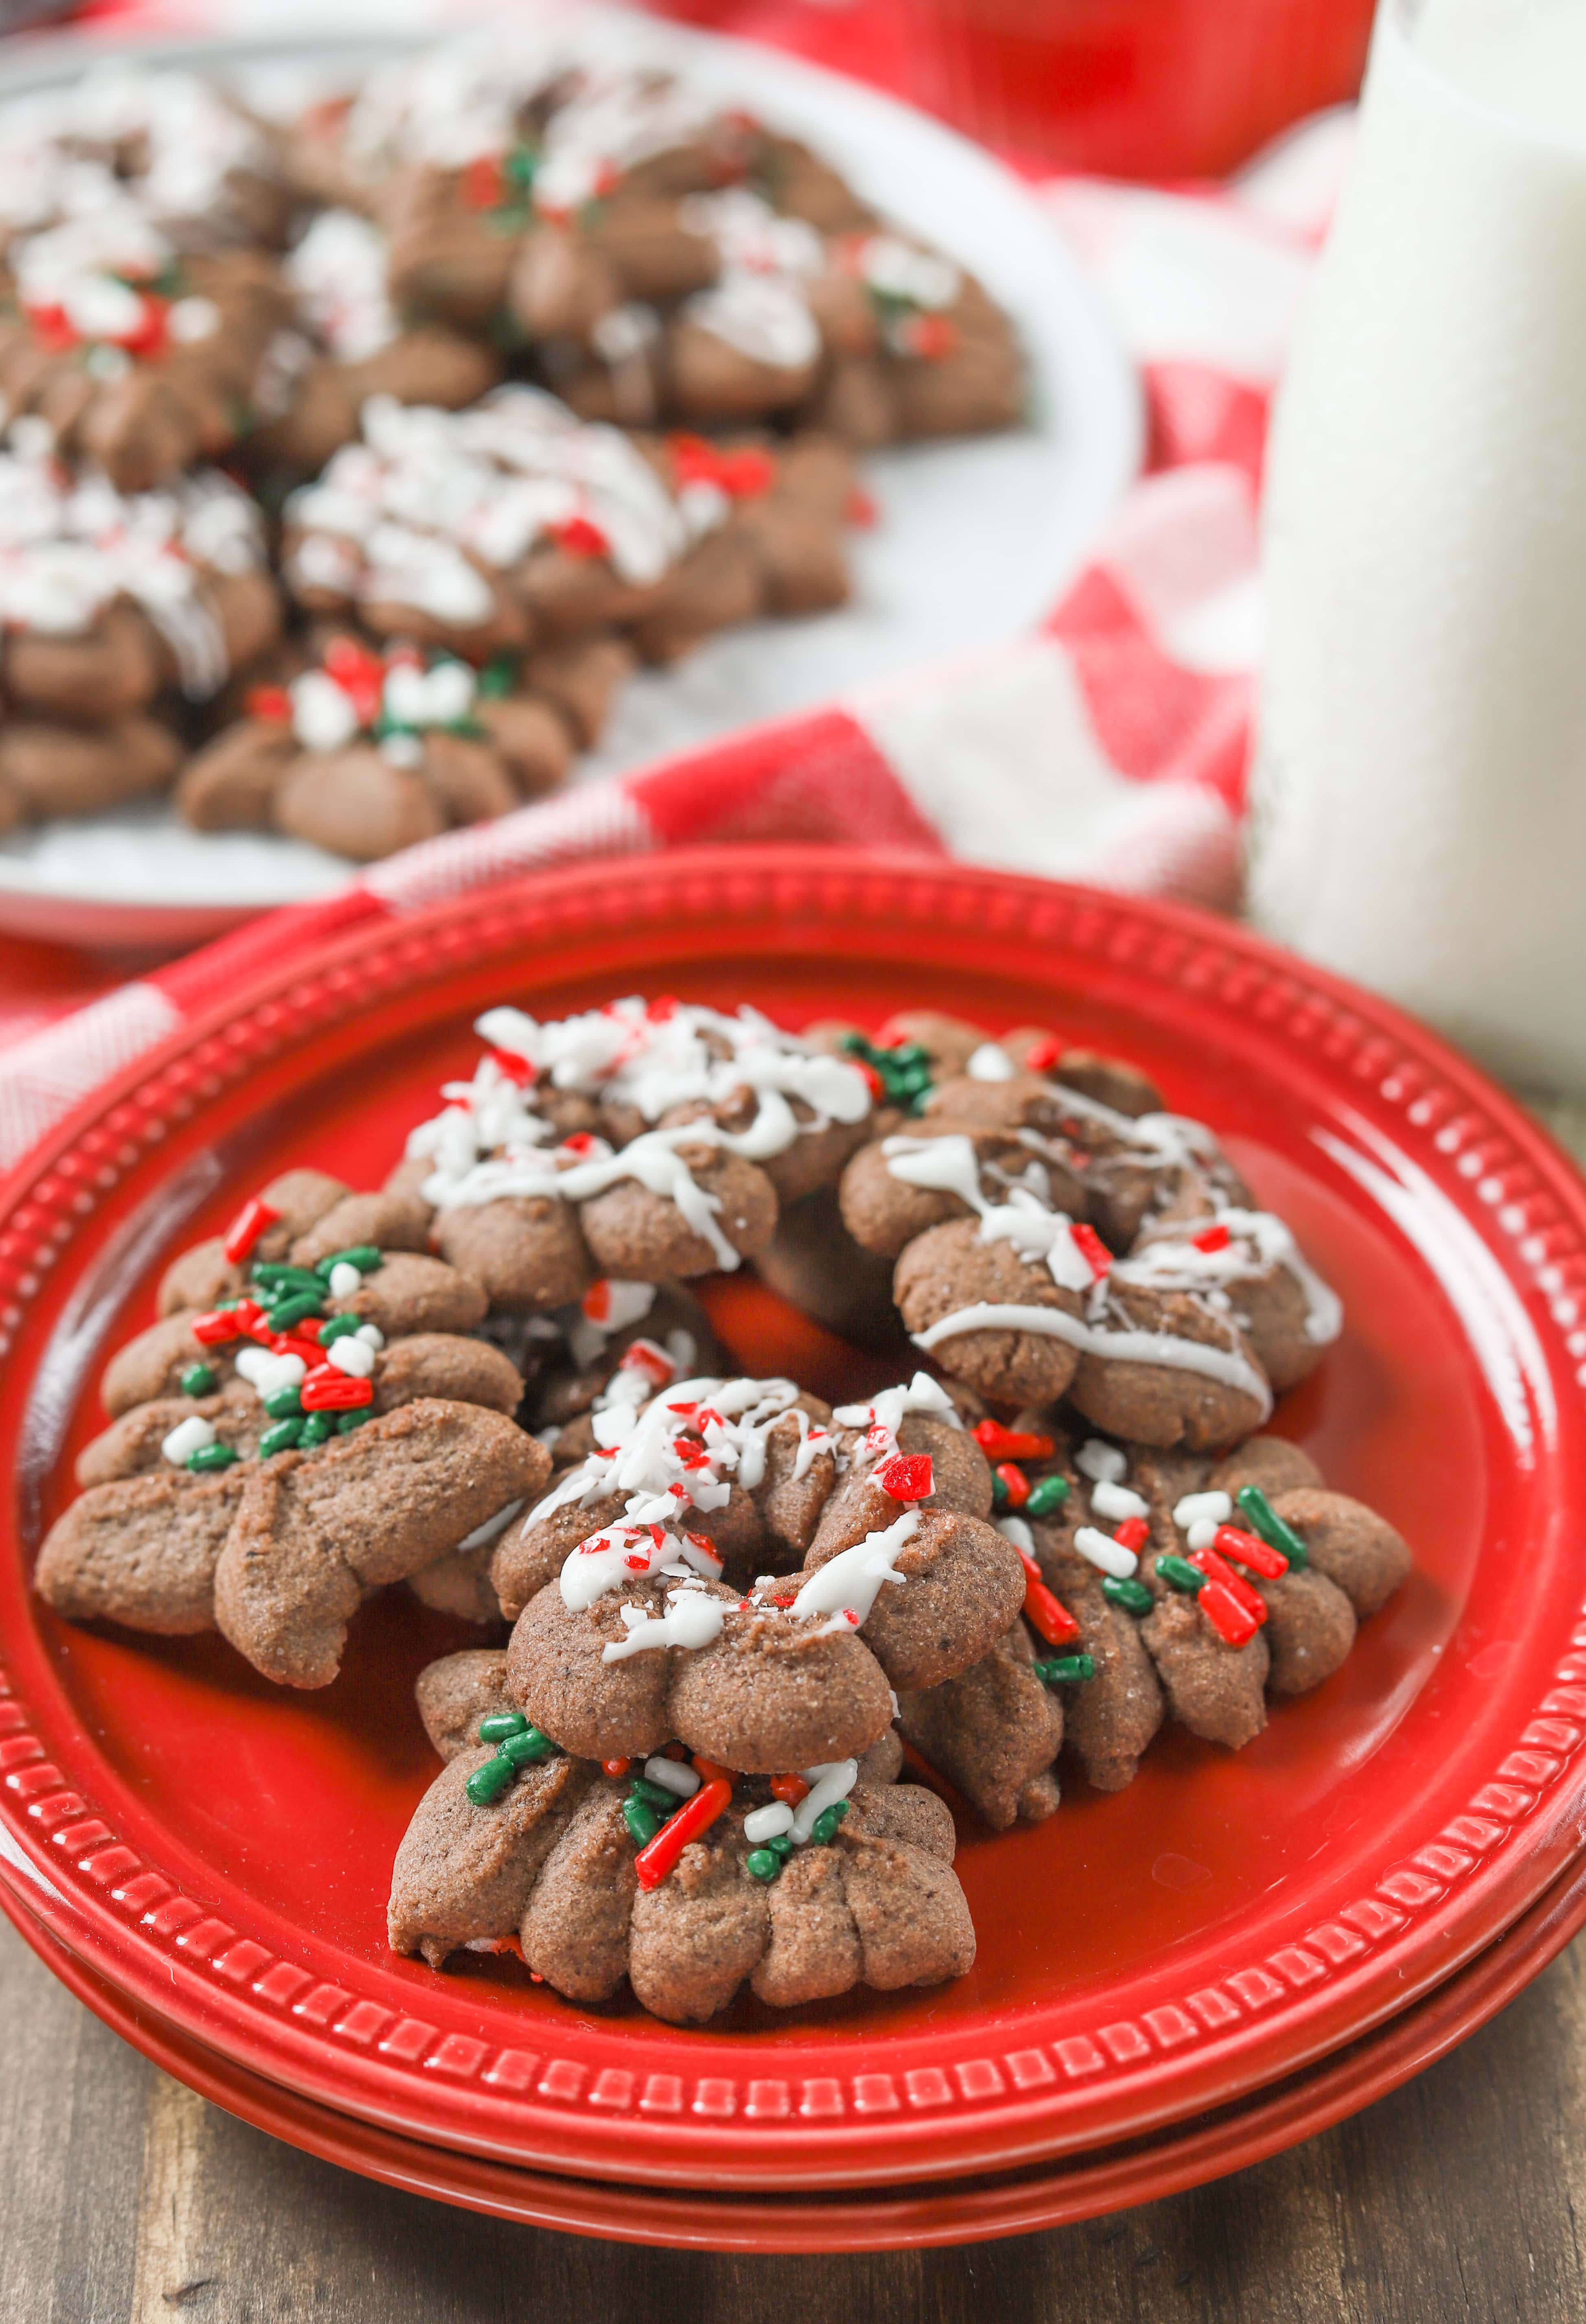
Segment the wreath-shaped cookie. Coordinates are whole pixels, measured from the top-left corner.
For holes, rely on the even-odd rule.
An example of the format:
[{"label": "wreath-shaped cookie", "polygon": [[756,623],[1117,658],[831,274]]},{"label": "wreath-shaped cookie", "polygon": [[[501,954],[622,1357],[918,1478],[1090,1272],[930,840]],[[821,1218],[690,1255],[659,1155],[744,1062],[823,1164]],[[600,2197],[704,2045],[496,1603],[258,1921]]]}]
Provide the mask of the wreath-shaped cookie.
[{"label": "wreath-shaped cookie", "polygon": [[492,1047],[468,1083],[450,1085],[447,1110],[410,1136],[407,1157],[390,1183],[433,1208],[432,1236],[441,1254],[484,1286],[494,1308],[521,1314],[555,1310],[578,1299],[596,1277],[650,1284],[736,1268],[774,1232],[779,1204],[833,1180],[869,1129],[872,1100],[863,1074],[743,1010],[734,1016],[669,1000],[626,999],[582,1016],[543,1024],[510,1007],[487,1011],[476,1028]]},{"label": "wreath-shaped cookie", "polygon": [[859,1755],[887,1729],[896,1690],[933,1685],[975,1662],[1007,1628],[1025,1593],[1018,1554],[987,1521],[992,1490],[986,1463],[939,1385],[922,1374],[862,1406],[830,1411],[785,1380],[669,1380],[658,1388],[642,1342],[620,1367],[589,1417],[593,1447],[501,1541],[491,1572],[503,1611],[518,1617],[509,1649],[509,1681],[519,1706],[564,1748],[590,1758],[650,1754],[675,1738],[723,1765],[763,1773]]},{"label": "wreath-shaped cookie", "polygon": [[829,1277],[843,1279],[846,1250],[892,1265],[891,1296],[913,1343],[981,1396],[1008,1406],[1064,1397],[1092,1425],[1144,1443],[1200,1450],[1232,1443],[1263,1424],[1278,1392],[1306,1376],[1341,1327],[1340,1303],[1305,1262],[1283,1222],[1259,1208],[1206,1126],[1165,1112],[1156,1090],[1132,1068],[1029,1032],[994,1042],[956,1019],[917,1019],[897,1027],[907,1038],[882,1047],[840,1029],[814,1030],[875,1074],[881,1132],[845,1165],[836,1201],[768,1255],[767,1273],[791,1296],[820,1310]]},{"label": "wreath-shaped cookie", "polygon": [[52,1527],[41,1551],[34,1584],[55,1610],[73,1619],[106,1618],[154,1633],[184,1634],[216,1628],[265,1676],[293,1686],[321,1686],[336,1676],[350,1618],[367,1593],[496,1536],[549,1476],[549,1454],[512,1419],[523,1384],[508,1357],[472,1333],[486,1312],[478,1285],[423,1251],[424,1213],[391,1194],[356,1194],[320,1172],[298,1170],[274,1181],[241,1211],[227,1235],[194,1247],[171,1264],[161,1286],[161,1319],[117,1352],[106,1371],[102,1394],[113,1421],[78,1459],[80,1494]]},{"label": "wreath-shaped cookie", "polygon": [[893,1784],[901,1756],[890,1731],[867,1757],[765,1779],[739,1775],[702,1757],[659,1752],[641,1766],[615,1757],[604,1766],[562,1754],[515,1706],[501,1653],[456,1654],[421,1673],[417,1691],[426,1725],[447,1766],[420,1803],[396,1858],[388,1917],[390,1944],[438,1967],[457,1949],[502,1950],[515,1937],[530,1971],[570,1999],[585,2004],[610,1999],[626,1977],[643,2007],[671,2023],[701,2023],[716,2015],[746,1979],[759,1999],[779,2008],[833,1997],[861,1983],[881,1990],[935,1983],[965,1972],[974,1960],[974,1932],[953,1866],[952,1816],[931,1792]]},{"label": "wreath-shaped cookie", "polygon": [[976,1432],[994,1465],[1003,1528],[1024,1557],[1028,1584],[1022,1617],[977,1666],[937,1688],[900,1697],[900,1729],[998,1829],[1050,1813],[1059,1799],[1053,1765],[1064,1745],[1099,1791],[1124,1788],[1165,1720],[1231,1749],[1244,1747],[1267,1725],[1267,1702],[1305,1693],[1334,1673],[1352,1648],[1358,1624],[1380,1609],[1410,1572],[1410,1551],[1393,1526],[1361,1503],[1328,1489],[1309,1456],[1282,1438],[1256,1435],[1218,1462],[1140,1444],[1073,1439],[1037,1412],[1011,1430],[988,1419]]}]

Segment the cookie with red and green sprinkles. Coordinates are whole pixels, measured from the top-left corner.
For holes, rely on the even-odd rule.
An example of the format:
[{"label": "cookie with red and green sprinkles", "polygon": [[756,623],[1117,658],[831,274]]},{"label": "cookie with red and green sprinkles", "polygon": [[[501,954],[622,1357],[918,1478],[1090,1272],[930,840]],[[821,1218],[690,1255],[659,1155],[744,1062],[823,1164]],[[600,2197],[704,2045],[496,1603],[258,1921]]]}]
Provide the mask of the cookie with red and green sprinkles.
[{"label": "cookie with red and green sprinkles", "polygon": [[1051,1812],[1058,1745],[1097,1790],[1118,1790],[1132,1780],[1143,1754],[1168,1720],[1225,1748],[1242,1748],[1266,1727],[1269,1702],[1306,1692],[1333,1674],[1351,1649],[1359,1622],[1379,1610],[1409,1575],[1411,1552],[1391,1523],[1353,1498],[1327,1489],[1309,1456],[1284,1439],[1257,1435],[1222,1460],[1065,1434],[1040,1414],[1027,1414],[1011,1429],[987,1418],[975,1432],[992,1464],[1000,1526],[1023,1559],[1028,1584],[1019,1624],[984,1663],[945,1686],[900,1698],[903,1734],[998,1828]]},{"label": "cookie with red and green sprinkles", "polygon": [[954,1872],[952,1815],[932,1792],[895,1783],[902,1754],[890,1729],[866,1755],[748,1776],[673,1743],[647,1755],[594,1761],[566,1753],[514,1703],[504,1655],[476,1652],[449,1657],[421,1673],[416,1691],[427,1729],[447,1765],[419,1804],[396,1858],[387,1922],[392,1948],[440,1967],[459,1950],[519,1950],[531,1976],[576,2002],[608,2001],[626,1980],[641,2006],[670,2023],[705,2023],[744,1985],[772,2007],[832,1998],[861,1984],[885,1991],[963,1975],[974,1960],[974,1930]]},{"label": "cookie with red and green sprinkles", "polygon": [[161,1285],[161,1319],[113,1357],[103,1387],[111,1423],[78,1457],[80,1495],[52,1527],[40,1555],[35,1586],[58,1613],[170,1635],[217,1627],[264,1674],[282,1683],[314,1687],[336,1676],[350,1616],[370,1589],[410,1577],[499,1533],[549,1476],[549,1453],[515,1422],[524,1381],[507,1354],[476,1334],[487,1305],[478,1284],[416,1247],[423,1229],[400,1196],[358,1194],[321,1172],[292,1171],[245,1203],[226,1234],[180,1255]]}]

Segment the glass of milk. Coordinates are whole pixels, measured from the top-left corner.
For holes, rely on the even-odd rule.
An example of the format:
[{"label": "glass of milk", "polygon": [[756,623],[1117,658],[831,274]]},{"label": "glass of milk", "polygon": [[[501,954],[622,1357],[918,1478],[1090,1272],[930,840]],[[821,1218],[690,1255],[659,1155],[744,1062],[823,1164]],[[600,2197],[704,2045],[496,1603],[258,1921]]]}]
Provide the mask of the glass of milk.
[{"label": "glass of milk", "polygon": [[1383,0],[1363,98],[1358,151],[1305,317],[1275,422],[1263,522],[1270,624],[1255,773],[1250,905],[1259,925],[1300,950],[1394,997],[1514,1077],[1565,1090],[1586,1090],[1586,0]]}]

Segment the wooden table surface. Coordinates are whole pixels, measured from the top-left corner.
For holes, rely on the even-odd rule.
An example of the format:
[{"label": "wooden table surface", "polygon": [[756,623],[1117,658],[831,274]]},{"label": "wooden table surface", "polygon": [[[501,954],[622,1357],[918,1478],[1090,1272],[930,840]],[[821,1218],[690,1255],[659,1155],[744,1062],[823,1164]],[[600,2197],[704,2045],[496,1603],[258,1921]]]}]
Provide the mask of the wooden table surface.
[{"label": "wooden table surface", "polygon": [[[958,2250],[852,2257],[745,2259],[649,2251],[518,2227],[395,2192],[295,2152],[214,2107],[146,2063],[59,1986],[8,1926],[0,1923],[0,2023],[10,2028],[0,2113],[0,2324],[639,2324],[670,2316],[696,2324],[786,2324],[788,2317],[884,2324],[1003,2324],[1003,2319],[1082,2319],[1093,2324],[1454,2324],[1454,2319],[1586,2318],[1586,1935],[1471,2041],[1400,2091],[1293,2152],[1206,2188],[1083,2226]],[[1541,1109],[1571,1151],[1586,1158],[1586,1110]]]}]

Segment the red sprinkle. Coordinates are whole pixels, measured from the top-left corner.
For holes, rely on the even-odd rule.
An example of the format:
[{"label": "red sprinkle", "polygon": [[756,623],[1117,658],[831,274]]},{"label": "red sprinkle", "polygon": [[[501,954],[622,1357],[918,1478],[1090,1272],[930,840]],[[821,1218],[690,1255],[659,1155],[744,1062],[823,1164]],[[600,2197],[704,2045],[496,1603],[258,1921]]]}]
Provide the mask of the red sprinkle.
[{"label": "red sprinkle", "polygon": [[[314,1341],[303,1335],[306,1326],[300,1323],[291,1333],[283,1333],[269,1335],[266,1343],[273,1354],[298,1356],[311,1369],[320,1366],[323,1352]],[[319,1326],[316,1322],[313,1327],[317,1335]]]},{"label": "red sprinkle", "polygon": [[235,1265],[241,1265],[250,1255],[262,1236],[269,1227],[279,1222],[281,1214],[260,1198],[255,1197],[246,1203],[226,1231],[224,1240],[225,1257]]},{"label": "red sprinkle", "polygon": [[1251,1533],[1231,1525],[1222,1525],[1217,1527],[1213,1547],[1226,1558],[1231,1558],[1268,1579],[1279,1578],[1289,1570],[1289,1563],[1286,1555]]},{"label": "red sprinkle", "polygon": [[1208,1586],[1215,1584],[1222,1588],[1259,1627],[1267,1620],[1268,1610],[1264,1600],[1248,1582],[1235,1572],[1215,1549],[1194,1551],[1189,1561],[1208,1576]]},{"label": "red sprinkle", "polygon": [[771,1775],[770,1787],[774,1797],[791,1806],[796,1806],[807,1796],[810,1787],[796,1772],[783,1772]]},{"label": "red sprinkle", "polygon": [[734,1780],[733,1771],[702,1755],[696,1753],[692,1756],[691,1765],[704,1782],[724,1781],[730,1784]]},{"label": "red sprinkle", "polygon": [[1005,1488],[1010,1504],[1016,1509],[1023,1507],[1028,1500],[1031,1489],[1029,1481],[1022,1471],[1011,1462],[1004,1462],[997,1464],[992,1472]]},{"label": "red sprinkle", "polygon": [[605,1759],[602,1763],[603,1772],[610,1777],[620,1778],[629,1774],[632,1763],[628,1757]]},{"label": "red sprinkle", "polygon": [[347,1376],[327,1365],[322,1373],[309,1374],[301,1384],[300,1392],[302,1407],[307,1413],[318,1410],[336,1411],[356,1409],[372,1404],[373,1394],[373,1380]]},{"label": "red sprinkle", "polygon": [[1030,1043],[1024,1058],[1025,1070],[1036,1073],[1049,1073],[1057,1066],[1065,1052],[1066,1045],[1057,1035],[1047,1035]]},{"label": "red sprinkle", "polygon": [[1199,1592],[1195,1601],[1222,1637],[1232,1647],[1242,1646],[1255,1634],[1258,1625],[1255,1619],[1223,1584],[1217,1581],[1208,1581]]},{"label": "red sprinkle", "polygon": [[776,466],[770,454],[757,447],[743,447],[734,451],[724,452],[719,456],[716,479],[731,498],[740,501],[760,497],[770,490],[775,481]]},{"label": "red sprinkle", "polygon": [[468,162],[462,172],[460,189],[465,207],[477,210],[489,210],[499,207],[503,198],[505,183],[501,157],[492,154],[477,156]]},{"label": "red sprinkle", "polygon": [[596,1142],[593,1134],[586,1132],[576,1132],[568,1135],[561,1142],[561,1150],[576,1157],[583,1157],[592,1151]]},{"label": "red sprinkle", "polygon": [[654,998],[646,1004],[646,1015],[649,1021],[658,1023],[669,1021],[678,1012],[683,1005],[678,996],[667,994]]},{"label": "red sprinkle", "polygon": [[973,1434],[989,1460],[1030,1461],[1050,1459],[1055,1450],[1055,1440],[1047,1434],[1010,1430],[991,1417],[977,1423]]},{"label": "red sprinkle", "polygon": [[704,1783],[694,1795],[670,1815],[653,1838],[634,1858],[635,1870],[640,1886],[647,1891],[657,1887],[674,1868],[684,1848],[703,1834],[730,1805],[733,1784],[724,1776]]},{"label": "red sprinkle", "polygon": [[[503,1077],[521,1087],[531,1085],[536,1078],[537,1069],[529,1060],[500,1047],[493,1047],[486,1053]],[[597,1283],[586,1296],[586,1301],[603,1286]],[[586,1314],[590,1313],[586,1304]]]},{"label": "red sprinkle", "polygon": [[955,352],[960,343],[960,336],[956,325],[946,316],[932,313],[921,313],[910,318],[902,332],[908,353],[918,358],[932,361],[941,360]]},{"label": "red sprinkle", "polygon": [[1073,1241],[1089,1265],[1094,1278],[1099,1280],[1108,1273],[1112,1264],[1112,1257],[1091,1224],[1083,1222],[1071,1226],[1070,1231]]},{"label": "red sprinkle", "polygon": [[335,636],[327,642],[321,657],[325,670],[349,698],[362,727],[372,724],[379,714],[383,698],[385,672],[381,658],[353,637]]},{"label": "red sprinkle", "polygon": [[290,724],[293,717],[293,706],[290,694],[284,687],[260,685],[250,688],[244,696],[244,715],[251,718],[273,724]]},{"label": "red sprinkle", "polygon": [[1203,1252],[1213,1253],[1228,1247],[1231,1240],[1230,1231],[1224,1223],[1217,1222],[1190,1238],[1193,1247]]},{"label": "red sprinkle", "polygon": [[193,1318],[189,1327],[192,1336],[203,1345],[213,1346],[223,1344],[240,1336],[243,1329],[235,1311],[216,1311],[205,1312]]},{"label": "red sprinkle", "polygon": [[[915,1502],[927,1498],[934,1489],[932,1465],[930,1456],[907,1456],[899,1454],[881,1464],[872,1473],[873,1479],[890,1498],[900,1502]],[[1025,1494],[1028,1499],[1028,1489],[1026,1484]]]},{"label": "red sprinkle", "polygon": [[880,512],[875,499],[857,484],[850,489],[844,509],[844,519],[847,524],[855,529],[871,529],[878,521]]},{"label": "red sprinkle", "polygon": [[1019,1548],[1018,1552],[1027,1577],[1023,1610],[1027,1619],[1050,1645],[1068,1644],[1081,1636],[1079,1624],[1046,1585],[1034,1556]]},{"label": "red sprinkle", "polygon": [[848,1060],[864,1077],[870,1091],[873,1104],[880,1105],[886,1102],[885,1085],[880,1074],[874,1066],[865,1061],[858,1059]]},{"label": "red sprinkle", "polygon": [[1113,1537],[1120,1546],[1137,1554],[1144,1546],[1149,1536],[1149,1525],[1148,1519],[1137,1517],[1125,1519],[1115,1527]]},{"label": "red sprinkle", "polygon": [[611,544],[604,531],[586,516],[574,516],[560,524],[549,528],[551,536],[561,549],[576,558],[594,559],[610,557]]}]

